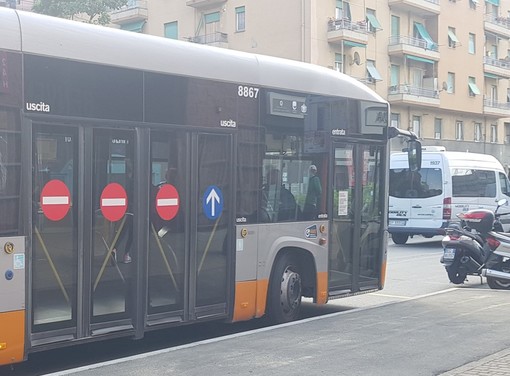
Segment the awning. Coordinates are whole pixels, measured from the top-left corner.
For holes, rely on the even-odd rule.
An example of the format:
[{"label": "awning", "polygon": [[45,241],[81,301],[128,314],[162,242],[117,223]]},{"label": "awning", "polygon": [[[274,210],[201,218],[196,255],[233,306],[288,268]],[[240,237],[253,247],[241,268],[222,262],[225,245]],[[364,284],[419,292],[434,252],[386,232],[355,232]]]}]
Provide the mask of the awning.
[{"label": "awning", "polygon": [[366,44],[364,44],[356,42],[344,40],[343,42],[345,47],[357,47],[366,48]]},{"label": "awning", "polygon": [[501,77],[491,73],[484,72],[484,76],[487,78],[494,79],[501,79],[505,77]]},{"label": "awning", "polygon": [[366,16],[368,20],[368,21],[373,28],[376,29],[382,29],[380,22],[379,22],[375,16],[375,15],[366,13],[368,14]]},{"label": "awning", "polygon": [[459,44],[459,41],[455,34],[453,30],[448,30],[448,36],[455,44]]},{"label": "awning", "polygon": [[374,62],[368,61],[367,62],[367,70],[369,74],[373,79],[378,81],[381,80],[382,80],[382,78],[380,74],[373,63]]},{"label": "awning", "polygon": [[142,21],[134,22],[121,25],[121,29],[124,30],[134,32],[141,33],[144,25],[145,25],[146,21],[144,20]]},{"label": "awning", "polygon": [[427,43],[427,48],[432,49],[437,49],[437,44],[433,41],[425,27],[420,23],[415,23],[414,25],[416,28],[422,39],[426,41]]},{"label": "awning", "polygon": [[432,64],[436,63],[435,62],[435,61],[428,59],[416,56],[410,55],[405,55],[406,59],[412,60],[416,61],[421,62]]},{"label": "awning", "polygon": [[499,0],[487,0],[485,1],[496,6],[499,6]]},{"label": "awning", "polygon": [[475,95],[480,95],[480,91],[478,87],[477,87],[475,83],[468,83],[470,91]]},{"label": "awning", "polygon": [[478,0],[470,0],[472,3],[477,4],[478,4]]}]

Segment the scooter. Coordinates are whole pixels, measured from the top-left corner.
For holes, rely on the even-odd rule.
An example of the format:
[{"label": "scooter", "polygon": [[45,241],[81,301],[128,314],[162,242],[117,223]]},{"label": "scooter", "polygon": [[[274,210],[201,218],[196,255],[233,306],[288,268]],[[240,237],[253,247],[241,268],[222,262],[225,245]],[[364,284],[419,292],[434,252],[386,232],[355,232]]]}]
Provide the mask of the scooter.
[{"label": "scooter", "polygon": [[499,217],[510,213],[501,214],[497,212],[499,208],[507,203],[507,199],[503,199],[498,202],[495,212],[484,209],[471,210],[457,215],[460,220],[460,224],[453,224],[446,230],[446,234],[442,241],[443,249],[443,254],[440,261],[445,267],[450,281],[455,284],[462,284],[466,279],[467,275],[486,276],[489,287],[495,289],[510,289],[510,234],[505,234]]}]

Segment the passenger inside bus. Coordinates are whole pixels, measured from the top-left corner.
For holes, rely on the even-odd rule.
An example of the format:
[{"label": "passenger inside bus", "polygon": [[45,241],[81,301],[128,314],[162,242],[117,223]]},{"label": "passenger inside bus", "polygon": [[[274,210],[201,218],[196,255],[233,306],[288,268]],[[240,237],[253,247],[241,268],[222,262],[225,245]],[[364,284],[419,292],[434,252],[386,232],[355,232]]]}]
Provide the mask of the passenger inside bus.
[{"label": "passenger inside bus", "polygon": [[319,207],[322,194],[322,188],[321,184],[320,179],[317,175],[317,168],[314,164],[309,167],[309,173],[308,188],[306,196],[304,205],[303,212],[304,219],[310,220],[312,219],[316,219],[319,211]]},{"label": "passenger inside bus", "polygon": [[271,168],[267,175],[266,183],[263,188],[262,193],[264,207],[268,214],[270,222],[281,221],[297,220],[297,209],[296,201],[292,193],[285,186],[282,182],[280,170],[275,168]]}]

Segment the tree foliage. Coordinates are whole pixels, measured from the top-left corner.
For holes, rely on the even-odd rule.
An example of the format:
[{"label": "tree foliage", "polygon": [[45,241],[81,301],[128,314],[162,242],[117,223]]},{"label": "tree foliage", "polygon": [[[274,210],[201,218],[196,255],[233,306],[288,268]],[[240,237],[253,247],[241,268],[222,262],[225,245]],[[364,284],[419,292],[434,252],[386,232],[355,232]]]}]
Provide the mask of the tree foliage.
[{"label": "tree foliage", "polygon": [[32,9],[34,12],[67,19],[72,19],[77,15],[87,15],[89,19],[85,22],[96,24],[105,25],[110,22],[110,12],[119,9],[123,6],[127,5],[128,0],[35,0]]}]

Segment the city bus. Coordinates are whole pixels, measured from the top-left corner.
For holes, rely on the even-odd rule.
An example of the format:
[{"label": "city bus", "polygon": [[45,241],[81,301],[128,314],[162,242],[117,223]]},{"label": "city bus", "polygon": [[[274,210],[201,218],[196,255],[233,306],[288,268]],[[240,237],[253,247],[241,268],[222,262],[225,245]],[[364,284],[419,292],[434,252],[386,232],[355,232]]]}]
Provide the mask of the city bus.
[{"label": "city bus", "polygon": [[222,49],[0,8],[0,275],[0,365],[25,361],[30,353],[116,337],[142,338],[147,331],[211,320],[234,322],[266,317],[277,324],[297,319],[303,297],[321,305],[332,299],[383,289],[386,265],[389,140],[388,103],[363,84],[336,71],[304,63]]}]

